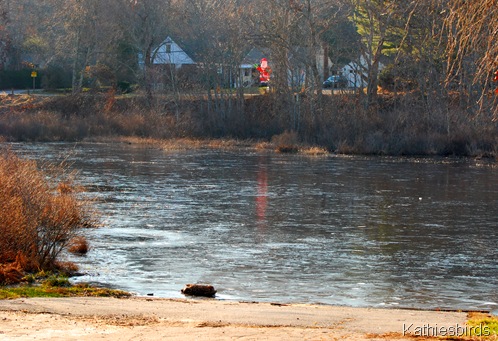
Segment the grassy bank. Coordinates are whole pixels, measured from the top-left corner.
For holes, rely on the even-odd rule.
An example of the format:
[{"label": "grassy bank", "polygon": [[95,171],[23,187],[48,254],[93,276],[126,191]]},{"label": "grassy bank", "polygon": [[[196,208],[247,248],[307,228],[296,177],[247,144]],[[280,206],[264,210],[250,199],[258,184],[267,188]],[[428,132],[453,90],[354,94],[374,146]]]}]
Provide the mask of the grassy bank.
[{"label": "grassy bank", "polygon": [[498,340],[498,317],[487,314],[479,313],[471,313],[467,322],[467,325],[472,332],[472,340]]},{"label": "grassy bank", "polygon": [[215,139],[209,138],[181,138],[161,139],[134,137],[114,137],[92,138],[85,139],[86,142],[107,143],[121,143],[139,145],[147,147],[159,148],[167,152],[172,151],[201,150],[224,150],[239,151],[243,150],[265,152],[288,153],[294,153],[302,155],[319,156],[330,155],[331,152],[325,148],[317,146],[312,146],[295,141],[295,134],[287,132],[282,133],[282,134],[275,136],[269,141],[248,139],[242,140],[227,138],[219,138]]},{"label": "grassy bank", "polygon": [[120,290],[93,287],[87,284],[77,284],[77,285],[65,287],[53,286],[36,286],[24,285],[13,287],[0,287],[0,299],[14,299],[19,298],[42,297],[55,297],[53,298],[62,297],[111,297],[122,298],[132,296],[128,293]]},{"label": "grassy bank", "polygon": [[90,138],[123,137],[144,139],[206,141],[225,140],[246,141],[272,144],[271,148],[294,152],[296,146],[317,146],[322,150],[346,154],[473,156],[494,157],[498,154],[498,122],[483,114],[475,115],[459,106],[458,98],[444,98],[439,102],[428,105],[422,96],[408,93],[395,96],[391,94],[380,95],[379,103],[375,110],[365,108],[360,96],[352,94],[339,94],[331,96],[322,96],[319,101],[303,96],[298,99],[292,97],[285,101],[273,94],[249,97],[242,100],[231,96],[209,99],[202,96],[185,96],[178,98],[164,95],[155,97],[152,102],[141,95],[121,96],[101,94],[90,94],[75,96],[32,97],[24,96],[1,96],[0,101],[0,138],[4,141],[79,141]]},{"label": "grassy bank", "polygon": [[125,291],[96,287],[83,283],[72,285],[66,275],[60,273],[56,274],[54,273],[41,271],[40,273],[25,275],[19,284],[6,286],[0,286],[0,299],[30,298],[31,297],[93,297],[115,297],[119,298],[132,296]]}]

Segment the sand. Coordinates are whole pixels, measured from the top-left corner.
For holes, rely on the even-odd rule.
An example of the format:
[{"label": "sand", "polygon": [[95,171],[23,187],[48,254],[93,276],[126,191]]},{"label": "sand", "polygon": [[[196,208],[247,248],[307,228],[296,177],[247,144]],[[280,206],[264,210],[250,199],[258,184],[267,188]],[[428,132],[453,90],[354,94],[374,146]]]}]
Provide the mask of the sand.
[{"label": "sand", "polygon": [[37,298],[6,300],[0,300],[0,340],[286,340],[414,340],[403,333],[441,332],[446,328],[465,327],[466,313],[429,311],[340,307],[321,305],[279,304],[190,299],[166,299],[142,297],[135,297],[122,299],[110,298]]}]

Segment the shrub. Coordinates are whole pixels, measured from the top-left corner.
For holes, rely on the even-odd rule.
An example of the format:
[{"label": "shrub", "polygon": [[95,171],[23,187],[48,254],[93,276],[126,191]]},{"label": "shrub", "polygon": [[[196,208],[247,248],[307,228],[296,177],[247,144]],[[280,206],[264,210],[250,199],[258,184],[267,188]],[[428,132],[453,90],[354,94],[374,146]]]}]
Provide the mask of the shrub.
[{"label": "shrub", "polygon": [[276,151],[282,153],[297,153],[298,149],[297,145],[299,140],[298,135],[295,131],[286,131],[278,135],[274,135],[270,141],[276,146]]},{"label": "shrub", "polygon": [[304,144],[321,146],[330,151],[351,154],[426,155],[464,155],[496,157],[498,148],[498,121],[493,121],[491,116],[471,115],[471,108],[461,107],[463,100],[459,94],[451,93],[446,97],[434,92],[406,91],[410,86],[396,85],[397,93],[379,92],[378,107],[371,108],[367,107],[362,95],[350,93],[336,94],[315,100],[310,96],[300,96],[299,101],[279,102],[276,94],[272,93],[267,96],[251,96],[240,102],[231,96],[209,96],[204,100],[200,94],[183,92],[178,98],[159,94],[151,99],[138,93],[131,96],[122,96],[115,92],[46,97],[32,96],[0,96],[0,141],[79,141],[85,138],[120,137],[163,139],[178,138],[202,139],[219,138],[242,139],[262,139],[269,142],[259,145],[260,149],[272,149],[282,152],[296,152]]},{"label": "shrub", "polygon": [[279,135],[275,135],[271,138],[271,142],[278,146],[281,145],[295,145],[298,143],[299,137],[298,139],[298,134],[294,131],[287,131],[287,130]]},{"label": "shrub", "polygon": [[57,191],[56,176],[51,177],[38,169],[34,161],[22,160],[10,151],[1,151],[0,160],[0,182],[2,186],[0,192],[0,233],[2,237],[0,241],[0,282],[15,281],[18,277],[16,273],[54,269],[58,268],[57,258],[68,245],[70,240],[76,236],[82,227],[92,225],[90,215],[84,204],[77,199],[73,191],[67,189],[70,181],[64,181],[63,190]]},{"label": "shrub", "polygon": [[298,147],[293,145],[280,145],[276,147],[276,152],[283,153],[291,153],[291,154],[299,152],[298,151]]},{"label": "shrub", "polygon": [[82,236],[75,236],[70,242],[68,246],[68,251],[74,254],[81,255],[85,255],[89,250],[89,246],[88,242],[86,238]]},{"label": "shrub", "polygon": [[22,279],[23,275],[19,269],[19,265],[14,262],[15,263],[7,264],[0,264],[0,283],[8,284],[12,284],[17,283]]}]

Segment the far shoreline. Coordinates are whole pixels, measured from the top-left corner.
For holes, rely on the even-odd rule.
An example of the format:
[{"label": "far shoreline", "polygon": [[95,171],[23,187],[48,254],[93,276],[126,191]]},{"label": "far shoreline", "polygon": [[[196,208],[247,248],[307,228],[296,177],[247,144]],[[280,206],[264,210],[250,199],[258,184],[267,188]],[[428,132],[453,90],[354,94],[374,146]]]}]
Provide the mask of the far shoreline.
[{"label": "far shoreline", "polygon": [[[114,136],[88,137],[80,141],[2,141],[0,135],[0,143],[33,144],[55,143],[76,144],[124,144],[143,147],[160,149],[166,152],[177,152],[206,150],[240,152],[247,151],[273,154],[318,157],[349,158],[383,158],[393,160],[420,160],[422,159],[447,161],[456,163],[470,161],[474,161],[480,166],[496,166],[498,159],[493,155],[469,155],[465,156],[459,155],[419,154],[403,154],[399,155],[380,153],[370,153],[366,154],[358,153],[343,153],[335,151],[331,151],[321,146],[302,143],[297,143],[280,150],[279,145],[270,141],[258,139],[214,138],[201,138],[181,137],[162,139],[156,138],[129,136]],[[290,151],[286,148],[293,147]]]}]

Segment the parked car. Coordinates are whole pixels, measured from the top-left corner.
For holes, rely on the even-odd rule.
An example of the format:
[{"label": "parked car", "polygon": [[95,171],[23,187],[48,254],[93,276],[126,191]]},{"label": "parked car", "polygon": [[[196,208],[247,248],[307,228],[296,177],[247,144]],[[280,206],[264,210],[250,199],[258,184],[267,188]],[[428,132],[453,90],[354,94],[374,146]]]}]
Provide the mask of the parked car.
[{"label": "parked car", "polygon": [[323,88],[342,88],[346,87],[348,82],[346,81],[348,80],[343,77],[338,75],[333,75],[329,77],[323,82]]}]

